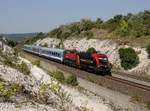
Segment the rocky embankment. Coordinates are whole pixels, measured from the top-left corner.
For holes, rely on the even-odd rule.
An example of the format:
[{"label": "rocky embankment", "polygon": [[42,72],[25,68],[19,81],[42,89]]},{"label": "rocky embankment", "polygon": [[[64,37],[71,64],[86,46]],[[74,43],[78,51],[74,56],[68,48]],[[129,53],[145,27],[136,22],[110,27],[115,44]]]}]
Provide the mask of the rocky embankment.
[{"label": "rocky embankment", "polygon": [[102,52],[100,53],[106,53],[109,58],[110,61],[113,65],[115,69],[120,70],[124,72],[132,73],[136,74],[138,74],[136,73],[144,75],[142,74],[150,75],[150,59],[148,59],[148,55],[144,48],[138,47],[133,47],[133,48],[136,52],[138,55],[140,63],[134,68],[130,70],[124,70],[121,66],[120,59],[118,51],[120,48],[131,47],[126,45],[121,45],[117,43],[112,40],[105,40],[91,39],[87,40],[86,38],[80,39],[72,39],[66,40],[62,42],[59,39],[47,37],[48,38],[41,39],[43,40],[39,40],[34,44],[38,45],[42,45],[47,44],[48,47],[53,47],[53,48],[57,47],[62,46],[66,49],[77,49],[79,51],[86,51],[88,48],[93,47],[98,51]]}]

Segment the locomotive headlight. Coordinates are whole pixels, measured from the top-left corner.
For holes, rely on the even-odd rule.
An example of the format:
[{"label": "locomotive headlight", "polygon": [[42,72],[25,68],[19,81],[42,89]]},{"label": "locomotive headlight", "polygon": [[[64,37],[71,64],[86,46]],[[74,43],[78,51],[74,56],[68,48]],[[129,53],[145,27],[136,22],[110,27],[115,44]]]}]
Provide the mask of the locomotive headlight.
[{"label": "locomotive headlight", "polygon": [[107,61],[107,58],[98,58],[101,60]]}]

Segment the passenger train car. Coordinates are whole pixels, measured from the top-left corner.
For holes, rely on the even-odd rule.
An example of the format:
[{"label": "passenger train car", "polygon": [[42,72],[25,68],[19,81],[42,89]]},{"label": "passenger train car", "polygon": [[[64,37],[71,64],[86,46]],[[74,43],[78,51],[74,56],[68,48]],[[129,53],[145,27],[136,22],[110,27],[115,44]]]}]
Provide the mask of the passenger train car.
[{"label": "passenger train car", "polygon": [[108,57],[104,54],[98,53],[94,53],[90,54],[85,52],[80,52],[68,50],[61,49],[55,48],[48,48],[39,46],[31,45],[24,45],[23,50],[26,51],[30,53],[36,54],[36,55],[44,57],[67,65],[77,67],[75,68],[80,68],[86,70],[88,69],[91,70],[96,73],[103,75],[111,75],[111,65],[109,61],[108,62]]},{"label": "passenger train car", "polygon": [[24,45],[23,50],[28,52],[36,54],[40,56],[43,56],[47,58],[55,60],[61,62],[63,62],[64,56],[64,49],[59,49],[51,48],[47,48],[39,46],[29,45]]}]

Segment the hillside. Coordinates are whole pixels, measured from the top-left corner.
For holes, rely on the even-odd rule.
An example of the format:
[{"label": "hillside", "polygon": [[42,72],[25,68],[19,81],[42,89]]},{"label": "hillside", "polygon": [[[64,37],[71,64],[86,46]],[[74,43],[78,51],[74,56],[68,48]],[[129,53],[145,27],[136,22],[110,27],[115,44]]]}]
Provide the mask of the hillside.
[{"label": "hillside", "polygon": [[[47,47],[71,49],[76,49],[79,51],[85,51],[89,48],[92,47],[101,52],[107,54],[111,63],[113,64],[113,69],[119,71],[117,70],[137,75],[141,77],[141,76],[145,76],[150,75],[150,60],[148,57],[148,52],[146,48],[147,48],[150,43],[150,11],[145,11],[137,14],[129,14],[124,16],[122,15],[117,15],[110,19],[106,21],[102,21],[99,17],[96,21],[93,21],[88,19],[84,19],[79,22],[72,23],[64,25],[62,25],[59,27],[54,29],[45,35],[41,33],[36,36],[36,37],[26,40],[25,43],[30,44],[34,44]],[[126,54],[130,56],[128,57],[124,56],[121,56],[120,49],[127,51],[122,53]]]},{"label": "hillside", "polygon": [[[31,62],[21,57],[20,54],[17,54],[14,49],[8,46],[6,45],[8,44],[3,44],[3,48],[1,49],[0,50],[0,111],[27,111],[25,110],[32,111],[99,111],[100,108],[101,110],[102,111],[115,111],[119,109],[120,111],[124,111],[125,109],[120,107],[120,106],[112,104],[111,101],[106,100],[99,96],[95,95],[87,90],[86,90],[80,86],[80,90],[76,87],[72,85],[71,87],[71,83],[66,84],[64,83],[66,79],[70,77],[71,76],[64,76],[64,72],[55,68],[50,68],[51,71],[49,72],[45,70],[40,67],[40,60],[38,65],[37,63],[36,65],[37,61],[33,62]],[[51,75],[59,75],[59,74],[64,77],[62,81],[56,77]],[[2,43],[0,40],[0,45],[1,47]]]},{"label": "hillside", "polygon": [[101,20],[103,19],[97,18],[97,20],[83,19],[81,21],[65,25],[62,25],[57,28],[54,29],[48,33],[48,36],[53,37],[64,40],[64,39],[73,38],[82,38],[86,37],[88,39],[94,38],[95,39],[112,39],[121,44],[124,44],[144,46],[147,45],[150,40],[150,11],[149,10],[135,14],[132,14],[130,13],[126,15],[117,15],[112,18],[106,21]]}]

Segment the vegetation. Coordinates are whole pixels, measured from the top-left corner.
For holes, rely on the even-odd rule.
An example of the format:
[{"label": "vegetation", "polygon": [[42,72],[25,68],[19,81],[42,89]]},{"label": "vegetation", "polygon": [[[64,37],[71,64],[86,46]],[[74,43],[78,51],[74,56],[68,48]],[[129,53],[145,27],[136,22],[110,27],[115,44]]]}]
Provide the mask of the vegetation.
[{"label": "vegetation", "polygon": [[39,93],[40,95],[44,95],[47,89],[48,89],[48,85],[47,85],[43,83],[40,84]]},{"label": "vegetation", "polygon": [[139,59],[137,54],[136,53],[134,49],[130,48],[120,48],[119,51],[121,61],[121,65],[125,70],[130,69],[136,66],[137,66],[138,62],[139,64]]},{"label": "vegetation", "polygon": [[22,63],[17,65],[17,69],[21,72],[26,75],[29,75],[30,74],[30,70],[27,65],[26,63],[22,62]]},{"label": "vegetation", "polygon": [[8,46],[12,47],[16,47],[14,46],[18,45],[18,42],[11,40],[7,40],[7,42]]},{"label": "vegetation", "polygon": [[[87,39],[93,38],[112,39],[118,40],[118,38],[122,40],[123,42],[125,38],[125,40],[130,42],[129,38],[130,39],[134,40],[138,40],[138,42],[144,41],[142,43],[146,42],[143,40],[150,40],[150,11],[148,10],[143,11],[145,12],[141,12],[136,14],[132,14],[130,13],[126,15],[117,15],[106,21],[104,21],[99,18],[98,18],[95,20],[86,19],[82,19],[81,21],[65,25],[61,25],[60,27],[54,29],[47,34],[51,37],[54,37],[59,39],[64,40],[68,38],[78,38],[87,37]],[[101,33],[103,34],[104,33],[104,34],[101,38]],[[105,32],[101,32],[99,34],[99,31],[103,31]],[[147,41],[145,44],[147,45]],[[136,41],[135,44],[137,43]]]},{"label": "vegetation", "polygon": [[48,47],[48,44],[46,43],[42,46],[47,47]]},{"label": "vegetation", "polygon": [[84,36],[88,38],[86,39],[90,39],[94,36],[93,32],[89,31],[88,31],[84,33]]},{"label": "vegetation", "polygon": [[92,53],[96,53],[96,52],[95,48],[91,47],[92,48],[88,48],[86,52],[92,54]]},{"label": "vegetation", "polygon": [[93,111],[93,109],[90,109],[86,107],[80,107],[81,111]]},{"label": "vegetation", "polygon": [[65,78],[63,72],[57,70],[52,73],[52,77],[53,77],[59,81],[60,82],[64,82]]},{"label": "vegetation", "polygon": [[147,107],[150,111],[150,102],[147,103]]},{"label": "vegetation", "polygon": [[148,54],[149,59],[150,57],[150,43],[149,43],[146,49],[146,50]]},{"label": "vegetation", "polygon": [[131,97],[131,101],[134,102],[139,102],[139,103],[143,101],[142,97],[140,95],[136,94],[135,95]]},{"label": "vegetation", "polygon": [[18,55],[21,50],[21,48],[16,47],[12,48],[14,49],[14,54],[17,58],[18,56]]},{"label": "vegetation", "polygon": [[4,99],[8,101],[10,97],[14,96],[15,95],[21,91],[22,91],[22,89],[23,87],[18,84],[14,83],[14,84],[7,85],[3,82],[0,82],[0,96],[3,97],[4,97]]},{"label": "vegetation", "polygon": [[37,66],[40,67],[40,60],[36,60],[32,62],[32,64]]},{"label": "vegetation", "polygon": [[9,66],[13,66],[14,65],[11,59],[12,58],[8,58],[6,57],[4,61],[4,64]]},{"label": "vegetation", "polygon": [[78,84],[77,76],[73,74],[68,75],[70,76],[65,77],[63,72],[57,70],[53,72],[48,73],[50,74],[50,75],[59,81],[59,82],[69,84],[67,85],[77,86]]},{"label": "vegetation", "polygon": [[[2,53],[1,49],[0,51],[0,56],[3,58],[2,61],[5,65],[12,67],[19,70],[21,72],[26,75],[30,74],[30,70],[25,62],[23,62],[19,64],[17,63],[18,61],[17,55],[19,54],[11,55],[10,55]],[[36,62],[37,65],[40,65],[38,64],[40,63]],[[16,51],[15,53],[17,53]]]},{"label": "vegetation", "polygon": [[77,76],[73,74],[72,74],[68,76],[66,80],[66,83],[72,85],[73,86],[77,86],[78,85]]},{"label": "vegetation", "polygon": [[24,40],[24,44],[32,44],[36,42],[36,41],[45,37],[46,35],[42,32],[38,33],[36,36],[29,38],[29,37]]}]

